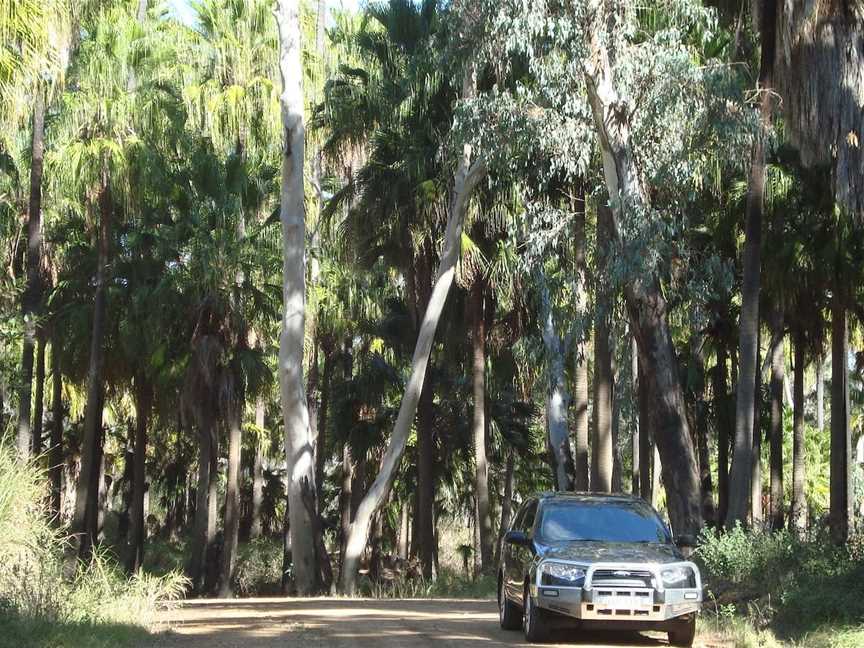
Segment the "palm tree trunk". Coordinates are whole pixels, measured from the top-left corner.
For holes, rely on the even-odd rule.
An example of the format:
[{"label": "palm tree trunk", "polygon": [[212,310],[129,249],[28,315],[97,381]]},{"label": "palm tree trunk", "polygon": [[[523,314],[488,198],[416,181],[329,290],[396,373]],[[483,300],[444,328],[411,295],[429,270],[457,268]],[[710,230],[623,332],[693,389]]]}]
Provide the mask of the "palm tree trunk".
[{"label": "palm tree trunk", "polygon": [[839,286],[835,285],[831,306],[832,326],[831,349],[832,359],[831,398],[830,511],[829,516],[831,539],[838,544],[844,544],[848,539],[851,508],[850,483],[851,440],[849,418],[848,355],[848,334],[846,308]]},{"label": "palm tree trunk", "polygon": [[612,355],[609,338],[612,301],[609,291],[605,260],[608,252],[611,215],[608,207],[600,205],[598,209],[597,222],[597,264],[595,294],[596,303],[594,329],[594,374],[593,431],[591,462],[591,490],[595,492],[611,492],[613,472],[612,406]]},{"label": "palm tree trunk", "polygon": [[305,332],[305,271],[304,142],[305,138],[300,7],[298,0],[278,0],[276,12],[280,46],[280,57],[282,122],[285,135],[282,158],[281,209],[283,240],[283,314],[279,356],[279,374],[284,425],[288,484],[288,508],[290,517],[291,551],[297,590],[302,595],[318,593],[322,587],[319,566],[322,557],[317,555],[320,538],[315,536],[315,525],[305,501],[316,501],[314,452],[303,380],[303,352]]},{"label": "palm tree trunk", "polygon": [[51,484],[51,511],[53,516],[59,519],[61,511],[61,498],[64,461],[63,454],[63,415],[62,392],[62,377],[60,363],[60,335],[55,328],[52,335],[51,354],[52,388],[52,422],[49,455],[49,472]]},{"label": "palm tree trunk", "polygon": [[501,516],[499,528],[498,538],[496,543],[494,564],[498,565],[500,562],[502,545],[504,536],[510,527],[512,511],[515,469],[515,452],[512,447],[508,449],[505,469],[504,482],[504,493],[501,506]]},{"label": "palm tree trunk", "polygon": [[[651,416],[657,447],[660,453],[670,519],[676,533],[696,536],[703,525],[698,467],[686,415],[686,408],[668,319],[667,304],[661,290],[658,277],[632,274],[624,284],[624,294],[631,324],[638,344],[646,386],[648,390]],[[604,11],[597,11],[595,16],[589,56],[582,62],[589,99],[601,149],[607,190],[613,198],[617,213],[613,213],[611,237],[614,245],[622,245],[621,232],[618,225],[624,215],[620,212],[624,204],[650,205],[650,200],[637,171],[631,147],[628,120],[620,118],[620,98],[617,92],[607,49],[600,35],[604,22]],[[622,196],[627,196],[627,200],[617,200]]]},{"label": "palm tree trunk", "polygon": [[760,128],[752,148],[746,207],[745,239],[739,341],[739,377],[736,396],[735,441],[730,483],[730,492],[726,524],[730,528],[736,521],[746,525],[748,497],[752,489],[752,468],[756,463],[752,439],[755,411],[755,391],[757,368],[757,343],[759,323],[759,298],[761,279],[761,247],[766,163],[765,145],[772,122],[773,108],[773,75],[776,35],[776,0],[763,0],[761,14],[761,51],[759,81],[760,99]]},{"label": "palm tree trunk", "polygon": [[718,483],[717,487],[718,493],[717,522],[719,527],[723,524],[727,516],[729,491],[730,409],[729,394],[727,386],[727,350],[725,344],[721,339],[718,343],[716,364],[712,372],[712,388],[713,392],[718,451]]},{"label": "palm tree trunk", "polygon": [[134,438],[131,513],[130,518],[127,568],[130,573],[135,573],[142,567],[144,554],[145,536],[145,519],[144,510],[146,486],[146,458],[149,422],[152,409],[153,387],[145,377],[138,375],[135,380],[135,391],[136,425]]},{"label": "palm tree trunk", "polygon": [[475,468],[475,485],[476,514],[475,525],[479,538],[479,572],[494,570],[492,559],[492,525],[490,511],[488,480],[488,468],[486,452],[486,431],[485,408],[486,393],[485,384],[486,352],[485,340],[486,336],[484,307],[485,295],[483,278],[475,280],[471,288],[472,332],[473,422],[473,433]]},{"label": "palm tree trunk", "polygon": [[195,528],[189,566],[187,572],[192,583],[192,591],[201,595],[207,590],[208,566],[212,561],[211,551],[215,541],[216,532],[217,462],[218,452],[212,420],[199,430],[198,480],[196,489]]},{"label": "palm tree trunk", "polygon": [[714,524],[717,518],[714,497],[710,460],[710,449],[708,432],[707,405],[705,398],[705,377],[704,336],[697,330],[698,320],[695,320],[691,342],[691,362],[696,371],[696,380],[693,386],[693,413],[699,466],[702,497],[702,514],[706,523]]},{"label": "palm tree trunk", "polygon": [[228,435],[229,439],[227,471],[225,513],[224,520],[224,536],[219,591],[220,598],[230,598],[232,594],[232,585],[239,534],[240,506],[239,479],[242,443],[242,426],[243,398],[238,396],[237,402],[233,404],[233,410],[229,415],[229,426]]},{"label": "palm tree trunk", "polygon": [[806,465],[806,453],[804,419],[804,396],[805,342],[800,331],[794,341],[794,370],[793,387],[794,391],[793,420],[793,466],[792,475],[793,479],[792,492],[791,523],[792,529],[799,537],[803,537],[807,523],[807,507],[805,495]]},{"label": "palm tree trunk", "polygon": [[87,379],[87,394],[78,489],[72,528],[79,538],[79,555],[83,558],[88,558],[96,539],[98,521],[98,477],[102,451],[102,432],[103,380],[106,291],[109,257],[109,250],[113,213],[113,204],[108,182],[107,169],[103,168],[98,199],[99,207],[99,236],[90,355]]},{"label": "palm tree trunk", "polygon": [[[353,496],[353,490],[354,466],[351,455],[349,446],[347,441],[343,443],[342,456],[342,487],[340,493],[340,527],[341,531],[340,562],[344,570],[345,560],[345,552],[350,532],[351,523],[353,522],[353,508],[352,504]],[[340,571],[340,578],[344,578]]]},{"label": "palm tree trunk", "polygon": [[434,516],[435,483],[434,470],[436,456],[435,447],[434,409],[433,392],[430,367],[426,366],[426,376],[417,407],[418,456],[418,488],[417,509],[415,517],[418,550],[423,576],[428,579],[434,578],[434,553],[435,549]]},{"label": "palm tree trunk", "polygon": [[816,369],[816,386],[817,408],[817,428],[821,433],[824,429],[824,414],[825,410],[824,403],[824,355],[821,349],[817,356]]},{"label": "palm tree trunk", "polygon": [[782,330],[783,322],[781,313],[776,313],[774,317],[772,337],[776,343],[771,351],[771,381],[770,385],[771,401],[770,442],[770,490],[771,528],[778,531],[784,527],[783,495],[783,386],[785,375],[785,364],[783,334]]},{"label": "palm tree trunk", "polygon": [[265,403],[263,398],[259,397],[256,403],[255,423],[257,428],[252,473],[253,480],[252,485],[250,539],[258,538],[261,534],[262,527],[261,518],[261,513],[263,498],[263,488],[264,484],[263,471],[265,440],[262,436],[265,428]]},{"label": "palm tree trunk", "polygon": [[36,368],[34,406],[33,411],[32,440],[32,452],[34,456],[41,455],[43,448],[43,425],[44,403],[45,365],[45,344],[44,333],[38,333],[37,338]]},{"label": "palm tree trunk", "polygon": [[[452,282],[459,251],[463,223],[468,200],[477,184],[486,175],[486,166],[482,160],[471,163],[472,146],[465,143],[454,178],[453,189],[445,231],[443,248],[431,298],[424,314],[412,361],[412,371],[400,407],[399,414],[382,461],[381,469],[372,486],[358,508],[350,531],[342,574],[342,591],[347,594],[353,594],[356,588],[356,579],[360,556],[368,537],[371,518],[387,498],[399,462],[403,454],[422,389],[435,332]],[[470,65],[463,81],[463,98],[470,99],[476,95],[476,72]]]},{"label": "palm tree trunk", "polygon": [[761,451],[762,436],[761,415],[762,404],[761,373],[758,368],[760,367],[761,343],[761,331],[757,330],[756,343],[757,347],[755,380],[754,389],[754,413],[751,442],[752,452],[750,471],[750,519],[753,526],[757,527],[761,526],[763,519],[762,490],[762,474]]},{"label": "palm tree trunk", "polygon": [[22,301],[24,324],[24,336],[22,348],[21,379],[17,444],[20,456],[26,457],[30,456],[32,442],[30,424],[34,349],[36,342],[38,325],[37,321],[42,300],[42,288],[40,274],[40,268],[42,249],[42,231],[41,220],[42,180],[44,164],[44,134],[45,100],[44,91],[39,82],[34,95],[33,121],[32,125],[30,190],[28,210],[27,281]]},{"label": "palm tree trunk", "polygon": [[[574,461],[575,482],[574,486],[577,491],[589,491],[589,412],[588,344],[589,330],[583,330],[575,345],[575,357],[573,397],[575,454]],[[574,211],[574,260],[579,273],[580,283],[577,293],[577,313],[583,320],[586,329],[590,327],[587,315],[588,297],[588,282],[586,250],[584,185],[580,185]]]}]

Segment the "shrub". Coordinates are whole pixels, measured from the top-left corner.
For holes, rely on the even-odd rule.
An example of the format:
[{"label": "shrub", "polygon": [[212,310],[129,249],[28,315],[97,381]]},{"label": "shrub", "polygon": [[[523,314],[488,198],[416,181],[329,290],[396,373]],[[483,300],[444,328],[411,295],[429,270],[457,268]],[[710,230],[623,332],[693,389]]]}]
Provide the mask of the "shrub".
[{"label": "shrub", "polygon": [[283,552],[281,542],[266,538],[258,538],[246,544],[240,546],[234,574],[233,587],[235,594],[243,596],[278,594],[281,588]]},{"label": "shrub", "polygon": [[[7,446],[0,445],[0,612],[0,643],[8,641],[16,642],[15,636],[27,636],[27,645],[42,646],[102,645],[97,633],[102,626],[112,636],[103,645],[118,645],[121,636],[132,637],[129,628],[142,629],[149,625],[158,606],[164,602],[181,596],[188,582],[176,571],[161,578],[140,574],[128,579],[107,553],[98,553],[86,564],[65,557],[70,548],[68,537],[50,522],[46,506],[47,479],[34,462],[21,463]],[[84,629],[77,633],[68,628]],[[80,644],[73,643],[80,636]]]}]

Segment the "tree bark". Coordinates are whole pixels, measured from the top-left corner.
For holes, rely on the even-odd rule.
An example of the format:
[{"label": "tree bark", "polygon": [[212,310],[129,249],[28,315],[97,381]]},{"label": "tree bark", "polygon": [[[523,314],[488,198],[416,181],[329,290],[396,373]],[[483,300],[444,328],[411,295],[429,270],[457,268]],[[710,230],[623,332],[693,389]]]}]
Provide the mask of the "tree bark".
[{"label": "tree bark", "polygon": [[721,340],[718,344],[716,364],[712,371],[712,388],[713,392],[718,451],[718,499],[717,518],[718,526],[722,525],[725,521],[728,509],[729,483],[730,418],[730,409],[729,394],[727,384],[727,351],[725,343]]},{"label": "tree bark", "polygon": [[34,98],[31,146],[30,193],[29,198],[27,232],[28,237],[27,254],[27,279],[22,301],[22,307],[24,322],[24,335],[22,349],[21,384],[19,399],[19,413],[17,442],[19,455],[26,458],[30,455],[32,442],[30,425],[33,372],[33,359],[38,329],[38,318],[40,313],[42,300],[42,286],[40,269],[42,250],[42,226],[41,221],[42,179],[44,166],[45,102],[45,93],[41,83],[37,83]]},{"label": "tree bark", "polygon": [[[574,486],[576,490],[584,492],[589,490],[589,412],[588,344],[589,330],[584,330],[578,337],[575,346],[575,357],[573,398],[575,455],[574,462],[575,481]],[[584,185],[580,187],[574,211],[575,230],[574,234],[575,262],[579,275],[580,285],[576,294],[578,315],[582,317],[586,329],[588,328],[587,308],[588,304],[588,288],[586,250]]]},{"label": "tree bark", "polygon": [[219,598],[230,598],[232,594],[232,584],[238,543],[240,515],[240,501],[239,482],[242,442],[242,425],[243,399],[238,395],[229,415],[227,472],[223,543],[219,591]]},{"label": "tree bark", "polygon": [[650,397],[647,382],[644,375],[643,362],[638,357],[637,352],[638,372],[638,392],[637,396],[638,404],[639,449],[638,458],[640,477],[640,497],[649,503],[654,501],[654,432],[651,425],[650,412]]},{"label": "tree bark", "polygon": [[610,293],[608,275],[606,271],[606,261],[610,239],[609,233],[611,217],[609,207],[599,205],[597,219],[597,265],[595,293],[594,352],[594,373],[593,432],[591,460],[591,491],[596,492],[611,492],[613,472],[612,403],[613,376],[612,369],[612,355],[609,338],[612,301]]},{"label": "tree bark", "polygon": [[472,328],[471,336],[473,349],[472,360],[473,396],[473,436],[475,460],[475,483],[476,515],[475,524],[479,538],[479,572],[494,570],[492,550],[492,527],[488,483],[488,466],[486,452],[486,431],[485,408],[486,393],[485,382],[486,354],[486,336],[484,307],[485,295],[485,284],[481,277],[475,280],[471,288]]},{"label": "tree bark", "polygon": [[37,339],[35,389],[33,413],[32,436],[32,452],[35,457],[41,455],[43,448],[43,425],[44,403],[45,365],[45,344],[44,333],[38,333]]},{"label": "tree bark", "polygon": [[504,536],[510,527],[512,512],[515,468],[515,450],[511,447],[508,451],[505,469],[504,482],[504,494],[502,499],[500,523],[498,537],[495,549],[495,556],[494,565],[500,564],[501,553]]},{"label": "tree bark", "polygon": [[761,526],[763,521],[762,486],[762,474],[761,451],[762,437],[761,414],[762,404],[761,373],[758,369],[760,365],[761,339],[761,332],[757,330],[756,342],[757,348],[754,393],[754,414],[752,432],[752,450],[750,480],[750,519],[754,527]]},{"label": "tree bark", "polygon": [[[646,277],[631,275],[624,284],[624,296],[643,366],[643,374],[650,399],[650,416],[657,446],[660,454],[670,520],[676,533],[696,536],[703,526],[698,466],[686,416],[686,406],[678,372],[677,360],[668,323],[667,305],[657,276],[652,274]],[[598,8],[593,26],[590,55],[583,63],[589,99],[601,149],[607,190],[613,202],[612,237],[614,246],[621,246],[619,223],[622,218],[624,206],[632,204],[649,207],[650,201],[638,173],[630,142],[629,125],[626,119],[621,119],[622,102],[617,92],[606,47],[599,35],[604,24],[605,12]]]},{"label": "tree bark", "polygon": [[148,439],[148,427],[152,409],[153,387],[145,377],[138,375],[135,379],[135,390],[136,426],[135,431],[133,457],[132,495],[127,566],[128,573],[135,573],[142,567],[144,554],[145,536],[145,520],[144,509],[146,486],[146,455]]},{"label": "tree bark", "polygon": [[704,336],[698,328],[699,323],[694,310],[691,338],[691,362],[695,372],[695,384],[692,384],[693,394],[693,418],[697,448],[702,498],[702,510],[703,518],[707,523],[713,524],[717,521],[710,461],[710,449],[708,432],[707,405],[705,401],[705,375]]},{"label": "tree bark", "polygon": [[632,401],[636,406],[637,412],[633,418],[632,425],[631,451],[632,459],[631,486],[631,491],[634,496],[641,494],[641,479],[642,479],[640,458],[641,436],[638,412],[638,396],[639,392],[638,381],[638,348],[635,339],[631,337],[631,387]]},{"label": "tree bark", "polygon": [[59,521],[61,512],[61,498],[64,463],[63,452],[63,415],[62,392],[62,376],[60,362],[60,335],[55,329],[52,336],[51,351],[52,393],[52,421],[49,454],[49,472],[51,484],[51,513]]},{"label": "tree bark", "polygon": [[851,451],[851,438],[849,421],[848,350],[848,334],[846,308],[840,287],[835,285],[831,303],[832,330],[831,345],[831,417],[830,421],[831,437],[830,462],[830,505],[829,520],[831,539],[838,544],[843,544],[848,540],[851,509],[850,487]]},{"label": "tree bark", "polygon": [[726,524],[730,528],[737,522],[746,525],[748,504],[752,488],[752,467],[756,464],[752,439],[755,411],[755,389],[757,369],[757,343],[759,323],[759,299],[761,279],[761,248],[766,164],[765,145],[772,124],[773,106],[773,75],[776,34],[776,0],[763,0],[761,10],[761,50],[759,80],[760,100],[760,125],[752,149],[746,208],[745,241],[739,340],[739,379],[737,384],[735,426],[735,445],[732,463],[729,499]]},{"label": "tree bark", "polygon": [[199,432],[198,479],[196,489],[195,527],[189,566],[187,572],[192,583],[193,593],[204,594],[207,585],[208,566],[212,560],[212,549],[215,542],[216,530],[216,510],[218,458],[217,441],[213,421],[208,421]]},{"label": "tree bark", "polygon": [[265,432],[265,403],[263,398],[259,397],[256,403],[255,421],[256,429],[255,449],[253,463],[252,478],[252,504],[250,534],[250,539],[258,538],[261,534],[262,529],[261,514],[264,482],[263,471],[265,440],[263,436]]},{"label": "tree bark", "polygon": [[800,331],[794,341],[794,371],[793,384],[794,394],[793,417],[793,452],[791,525],[792,529],[799,537],[803,537],[806,530],[807,520],[807,506],[805,493],[806,479],[806,453],[804,419],[804,382],[805,360],[805,342]]},{"label": "tree bark", "polygon": [[[342,591],[349,595],[355,593],[357,572],[360,556],[368,537],[371,518],[386,499],[405,447],[417,407],[436,330],[453,278],[461,240],[462,228],[467,204],[475,186],[486,175],[486,164],[481,160],[471,163],[472,145],[464,144],[455,177],[441,256],[431,299],[424,315],[412,360],[412,370],[400,407],[396,423],[383,458],[381,469],[372,486],[358,508],[350,530],[342,576]],[[476,72],[470,65],[463,84],[462,98],[471,99],[476,93]]]},{"label": "tree bark", "polygon": [[80,467],[75,510],[72,527],[78,538],[78,551],[81,558],[89,558],[96,539],[98,522],[98,477],[102,451],[102,428],[104,345],[106,298],[106,284],[108,279],[109,251],[113,214],[113,204],[109,186],[107,168],[102,168],[101,183],[98,197],[99,213],[98,257],[97,262],[90,353],[87,380],[87,394]]},{"label": "tree bark", "polygon": [[300,4],[297,0],[278,0],[276,14],[280,47],[279,63],[282,82],[280,101],[284,134],[282,157],[281,202],[280,214],[283,234],[283,314],[279,356],[279,374],[285,433],[291,549],[296,587],[300,595],[317,594],[322,588],[317,551],[320,539],[314,535],[314,525],[303,497],[315,497],[316,490],[313,441],[311,437],[303,376],[303,349],[305,333],[305,231],[304,208],[304,143],[305,139]]},{"label": "tree bark", "polygon": [[821,433],[824,429],[824,355],[821,349],[817,356],[816,369],[816,385],[817,407],[817,428]]},{"label": "tree bark", "polygon": [[785,377],[785,364],[783,334],[783,322],[781,313],[775,313],[773,325],[772,338],[775,343],[771,353],[771,381],[770,385],[771,401],[770,440],[770,492],[771,524],[772,530],[780,530],[784,527],[783,493],[783,385]]}]

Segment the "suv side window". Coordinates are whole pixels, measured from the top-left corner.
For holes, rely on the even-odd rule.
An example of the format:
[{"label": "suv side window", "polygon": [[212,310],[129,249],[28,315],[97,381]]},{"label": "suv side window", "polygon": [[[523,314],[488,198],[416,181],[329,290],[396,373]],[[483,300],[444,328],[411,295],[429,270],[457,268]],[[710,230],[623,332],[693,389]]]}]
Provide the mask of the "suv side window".
[{"label": "suv side window", "polygon": [[523,514],[520,519],[518,529],[529,535],[533,529],[538,504],[537,500],[532,500],[527,504]]},{"label": "suv side window", "polygon": [[522,530],[522,524],[528,504],[522,504],[517,512],[517,513],[510,525],[511,530]]}]

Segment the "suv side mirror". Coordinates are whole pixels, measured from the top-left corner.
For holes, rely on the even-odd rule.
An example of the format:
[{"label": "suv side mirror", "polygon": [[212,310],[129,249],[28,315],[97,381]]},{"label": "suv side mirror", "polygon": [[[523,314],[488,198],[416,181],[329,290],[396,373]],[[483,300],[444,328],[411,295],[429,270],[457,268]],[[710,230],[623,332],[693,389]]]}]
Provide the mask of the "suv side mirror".
[{"label": "suv side mirror", "polygon": [[694,548],[698,545],[695,537],[691,535],[687,534],[682,534],[675,537],[675,543],[678,547],[683,548]]},{"label": "suv side mirror", "polygon": [[504,539],[507,543],[520,546],[528,546],[529,540],[527,534],[522,531],[515,530],[511,530],[506,533]]}]

